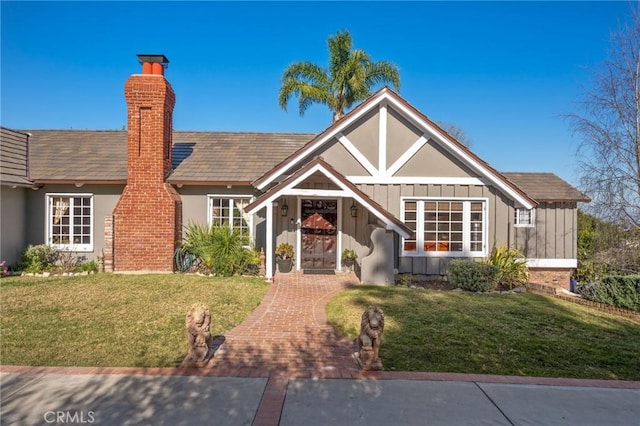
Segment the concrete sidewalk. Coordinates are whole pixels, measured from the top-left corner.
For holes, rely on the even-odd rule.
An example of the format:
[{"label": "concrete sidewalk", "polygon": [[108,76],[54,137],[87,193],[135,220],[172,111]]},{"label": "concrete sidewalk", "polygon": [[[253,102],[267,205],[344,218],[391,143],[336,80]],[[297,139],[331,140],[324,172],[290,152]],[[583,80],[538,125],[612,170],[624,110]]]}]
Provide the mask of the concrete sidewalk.
[{"label": "concrete sidewalk", "polygon": [[1,425],[93,424],[126,425],[130,424],[183,425],[200,424],[223,425],[277,424],[284,425],[442,425],[613,425],[638,426],[640,422],[640,382],[611,382],[611,387],[574,386],[497,383],[465,380],[431,380],[258,377],[215,377],[203,375],[85,374],[48,373],[42,372],[0,372],[1,395],[0,420]]}]

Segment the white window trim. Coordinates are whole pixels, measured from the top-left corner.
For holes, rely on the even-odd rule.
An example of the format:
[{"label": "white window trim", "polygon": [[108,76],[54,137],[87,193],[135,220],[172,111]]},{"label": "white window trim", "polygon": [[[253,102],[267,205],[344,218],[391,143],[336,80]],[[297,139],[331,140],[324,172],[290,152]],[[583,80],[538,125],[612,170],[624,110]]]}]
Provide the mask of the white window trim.
[{"label": "white window trim", "polygon": [[[212,200],[216,198],[220,198],[232,200],[239,199],[243,199],[248,200],[249,204],[254,201],[255,197],[250,195],[234,194],[207,194],[207,225],[211,228],[212,206]],[[250,245],[254,245],[254,231],[253,214],[249,214],[247,225],[249,229],[249,239]],[[232,219],[229,222],[230,227],[232,227]],[[229,210],[233,213],[233,208]],[[235,206],[235,200],[234,203]]]},{"label": "white window trim", "polygon": [[[519,207],[521,208],[515,208],[514,213],[514,226],[518,228],[531,228],[535,227],[535,209],[527,209],[523,208]],[[524,210],[528,210],[530,213],[530,223],[521,223],[520,221],[520,217],[519,212]]]},{"label": "white window trim", "polygon": [[[94,194],[90,193],[45,193],[45,240],[49,246],[61,251],[78,252],[92,252],[94,245]],[[90,212],[90,244],[54,244],[52,240],[53,236],[52,231],[53,224],[52,220],[51,199],[54,197],[67,197],[71,199],[73,198],[88,197],[91,199]],[[74,225],[70,224],[71,230]],[[69,208],[71,211],[72,207],[70,204]]]},{"label": "white window trim", "polygon": [[[463,202],[463,251],[459,252],[426,252],[421,249],[414,251],[404,251],[404,238],[399,238],[400,246],[400,255],[403,257],[445,257],[449,258],[454,257],[466,258],[473,257],[487,257],[488,237],[489,209],[488,198],[484,197],[430,197],[408,196],[406,197],[401,197],[401,217],[404,222],[405,215],[405,201],[429,202],[432,201],[446,201]],[[470,220],[471,214],[469,206],[470,202],[482,202],[484,209],[482,232],[482,251],[470,251]],[[416,248],[423,247],[422,240],[423,236],[419,237],[420,230],[424,225],[424,209],[417,208],[416,227]]]}]

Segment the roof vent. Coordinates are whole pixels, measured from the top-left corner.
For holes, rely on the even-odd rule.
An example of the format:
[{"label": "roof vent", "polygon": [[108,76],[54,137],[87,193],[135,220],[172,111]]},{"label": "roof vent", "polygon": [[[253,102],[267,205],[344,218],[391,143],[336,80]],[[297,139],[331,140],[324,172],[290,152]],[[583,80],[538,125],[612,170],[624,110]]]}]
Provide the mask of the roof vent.
[{"label": "roof vent", "polygon": [[160,54],[138,54],[137,56],[139,61],[142,65],[142,74],[149,74],[164,75],[164,71],[168,66],[169,61],[164,55]]}]

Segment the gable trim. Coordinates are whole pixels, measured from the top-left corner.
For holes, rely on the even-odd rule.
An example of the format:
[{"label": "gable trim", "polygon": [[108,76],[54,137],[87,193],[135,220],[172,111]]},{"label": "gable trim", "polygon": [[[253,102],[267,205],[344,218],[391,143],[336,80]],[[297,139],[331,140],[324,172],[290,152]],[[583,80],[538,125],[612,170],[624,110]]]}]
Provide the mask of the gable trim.
[{"label": "gable trim", "polygon": [[346,136],[339,132],[336,136],[340,142],[347,150],[372,176],[379,176],[379,170],[375,168],[363,154],[353,144]]},{"label": "gable trim", "polygon": [[[385,109],[391,104],[400,113],[419,127],[433,134],[434,140],[492,184],[522,206],[528,208],[533,208],[537,205],[536,201],[494,169],[487,163],[478,157],[448,134],[388,87],[384,87],[331,126],[313,140],[254,182],[255,186],[261,190],[265,188],[279,176],[285,174],[291,168],[299,163],[333,137],[377,106],[384,102]],[[387,170],[378,170],[378,175],[387,176]]]},{"label": "gable trim", "polygon": [[371,176],[346,176],[346,179],[355,184],[422,184],[445,185],[463,185],[486,186],[486,182],[482,179],[473,177],[416,177],[394,176],[381,177]]},{"label": "gable trim", "polygon": [[397,172],[429,141],[426,135],[422,135],[417,141],[413,143],[411,147],[406,151],[387,169],[386,176],[393,176]]},{"label": "gable trim", "polygon": [[449,137],[445,136],[443,131],[436,126],[421,113],[413,111],[413,108],[392,96],[388,96],[388,101],[398,108],[401,113],[420,126],[426,129],[435,136],[437,142],[452,151],[452,153],[480,174],[483,175],[500,189],[525,207],[530,209],[535,207],[537,203],[525,194],[511,185],[509,181],[494,170],[486,163],[467,149],[461,148],[461,144],[452,142]]},{"label": "gable trim", "polygon": [[379,150],[378,157],[378,165],[379,175],[386,176],[388,175],[387,167],[386,163],[387,149],[387,109],[386,104],[382,103],[379,108],[379,141],[378,146]]},{"label": "gable trim", "polygon": [[[323,174],[340,188],[344,192],[344,196],[351,197],[373,214],[381,221],[385,224],[385,229],[394,231],[404,238],[408,238],[412,232],[408,227],[397,218],[388,212],[336,171],[321,158],[316,158],[285,180],[271,189],[245,208],[245,211],[250,214],[254,214],[274,201],[283,195],[289,195],[301,190],[294,187],[318,171]],[[332,195],[338,193],[334,189]]]},{"label": "gable trim", "polygon": [[257,189],[263,190],[280,175],[284,175],[288,169],[297,164],[321,146],[374,108],[378,103],[378,99],[384,99],[387,92],[383,89],[372,96],[332,125],[302,148],[294,153],[263,176],[255,181],[254,184]]}]

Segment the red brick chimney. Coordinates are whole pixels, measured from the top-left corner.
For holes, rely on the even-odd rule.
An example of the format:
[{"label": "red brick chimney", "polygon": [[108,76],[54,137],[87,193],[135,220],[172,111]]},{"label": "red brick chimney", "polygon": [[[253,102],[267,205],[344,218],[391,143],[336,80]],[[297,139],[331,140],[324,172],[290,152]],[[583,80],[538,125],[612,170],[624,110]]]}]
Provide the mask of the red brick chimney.
[{"label": "red brick chimney", "polygon": [[164,70],[169,61],[164,55],[142,55],[138,56],[144,73],[131,75],[125,84],[125,96],[128,107],[128,173],[127,184],[114,210],[113,230],[114,270],[118,272],[146,271],[173,272],[173,257],[176,241],[180,239],[182,220],[182,204],[179,194],[165,180],[171,170],[172,160],[172,115],[176,97],[171,86],[164,76]]}]

